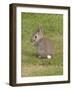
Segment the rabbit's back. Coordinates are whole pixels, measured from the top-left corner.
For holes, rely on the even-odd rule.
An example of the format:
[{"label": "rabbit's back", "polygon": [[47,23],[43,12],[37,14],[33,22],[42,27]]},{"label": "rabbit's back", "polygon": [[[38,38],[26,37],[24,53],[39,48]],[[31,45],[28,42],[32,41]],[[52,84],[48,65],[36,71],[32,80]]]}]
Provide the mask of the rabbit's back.
[{"label": "rabbit's back", "polygon": [[48,39],[47,38],[43,38],[39,40],[38,43],[38,47],[37,45],[38,49],[38,55],[42,57],[47,57],[49,55],[53,56],[54,54],[54,50],[52,42]]}]

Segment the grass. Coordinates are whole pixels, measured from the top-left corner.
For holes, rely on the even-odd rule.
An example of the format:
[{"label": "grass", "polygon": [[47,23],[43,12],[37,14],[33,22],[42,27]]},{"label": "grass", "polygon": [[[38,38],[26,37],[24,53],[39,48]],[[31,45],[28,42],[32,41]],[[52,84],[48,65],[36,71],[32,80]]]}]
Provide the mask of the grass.
[{"label": "grass", "polygon": [[60,69],[62,69],[61,65],[57,66],[59,65],[47,65],[49,66],[45,65],[26,65],[26,66],[22,68],[22,77],[23,75],[26,76],[45,76],[52,75],[56,75],[60,74],[60,76],[63,71]]},{"label": "grass", "polygon": [[[22,52],[21,57],[22,62],[21,65],[21,75],[22,77],[27,76],[46,76],[51,75],[49,76],[54,75],[62,75],[63,73],[63,15],[53,14],[42,14],[36,13],[38,14],[30,13],[22,13],[21,16],[22,20],[21,18],[21,26],[22,24],[21,29],[22,31],[21,32],[22,36],[21,34],[21,54]],[[36,56],[36,48],[32,45],[31,40],[32,35],[35,30],[36,32],[37,26],[40,24],[42,24],[44,29],[44,34],[46,37],[51,39],[54,45],[55,49],[55,54],[54,58],[50,60],[46,59],[40,59],[37,57]]]}]

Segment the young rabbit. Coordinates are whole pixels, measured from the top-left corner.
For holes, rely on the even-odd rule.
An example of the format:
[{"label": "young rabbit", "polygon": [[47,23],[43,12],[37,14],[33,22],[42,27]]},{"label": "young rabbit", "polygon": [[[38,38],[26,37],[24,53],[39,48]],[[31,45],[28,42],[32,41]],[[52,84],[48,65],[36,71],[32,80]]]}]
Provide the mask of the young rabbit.
[{"label": "young rabbit", "polygon": [[39,58],[46,58],[51,59],[52,58],[54,54],[54,50],[52,42],[48,39],[44,37],[43,33],[43,29],[41,25],[39,25],[38,29],[33,35],[31,40],[33,44],[37,47],[37,54]]}]

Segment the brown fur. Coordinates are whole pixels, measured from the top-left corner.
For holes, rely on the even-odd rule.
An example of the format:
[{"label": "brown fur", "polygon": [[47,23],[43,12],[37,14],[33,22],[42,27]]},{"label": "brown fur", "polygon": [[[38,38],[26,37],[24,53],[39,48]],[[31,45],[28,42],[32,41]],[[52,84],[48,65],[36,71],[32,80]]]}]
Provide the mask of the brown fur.
[{"label": "brown fur", "polygon": [[32,41],[37,48],[37,55],[40,57],[47,57],[49,54],[52,58],[54,55],[54,48],[52,43],[51,40],[48,39],[44,37],[42,29],[42,26],[41,28],[39,27],[36,33],[33,35],[32,40]]}]

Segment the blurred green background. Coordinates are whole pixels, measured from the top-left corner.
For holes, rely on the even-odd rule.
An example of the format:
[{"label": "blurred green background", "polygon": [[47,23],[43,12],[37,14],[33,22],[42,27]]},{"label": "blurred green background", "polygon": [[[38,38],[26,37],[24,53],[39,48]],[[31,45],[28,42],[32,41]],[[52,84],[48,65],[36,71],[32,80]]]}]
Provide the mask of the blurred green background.
[{"label": "blurred green background", "polygon": [[[61,15],[57,14],[48,14],[32,13],[26,13],[22,12],[21,15],[21,75],[22,77],[29,76],[29,77],[32,76],[45,76],[58,75],[62,75],[63,73],[63,15],[59,14]],[[51,39],[54,45],[55,49],[55,54],[54,58],[50,60],[46,59],[40,59],[37,57],[36,56],[36,48],[32,45],[31,40],[33,32],[35,32],[38,27],[39,24],[42,24],[43,26],[44,31],[42,32],[44,32],[44,36],[45,36],[50,39]]]}]

